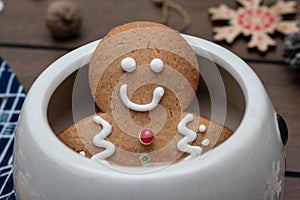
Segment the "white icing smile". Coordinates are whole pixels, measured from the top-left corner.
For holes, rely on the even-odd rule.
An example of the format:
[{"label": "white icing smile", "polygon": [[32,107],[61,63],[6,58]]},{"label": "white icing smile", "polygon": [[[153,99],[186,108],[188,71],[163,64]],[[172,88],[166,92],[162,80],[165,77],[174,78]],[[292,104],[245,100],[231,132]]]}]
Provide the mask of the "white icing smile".
[{"label": "white icing smile", "polygon": [[141,112],[153,110],[156,107],[163,96],[164,94],[164,89],[161,87],[156,87],[153,93],[152,101],[150,103],[146,104],[138,104],[131,102],[127,95],[127,84],[123,84],[120,88],[120,96],[122,101],[124,105],[130,109]]}]

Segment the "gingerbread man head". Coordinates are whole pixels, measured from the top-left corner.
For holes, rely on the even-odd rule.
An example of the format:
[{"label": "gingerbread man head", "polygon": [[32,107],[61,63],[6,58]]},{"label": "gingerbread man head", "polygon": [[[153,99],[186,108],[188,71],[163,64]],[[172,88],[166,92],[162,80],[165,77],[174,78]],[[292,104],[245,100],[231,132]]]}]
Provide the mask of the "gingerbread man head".
[{"label": "gingerbread man head", "polygon": [[[112,99],[113,92],[118,84],[123,81],[128,87],[127,90],[132,90],[132,85],[125,83],[125,81],[130,81],[133,83],[139,80],[139,88],[135,88],[132,101],[136,101],[136,103],[144,104],[151,101],[153,91],[157,84],[165,84],[168,82],[175,82],[172,87],[170,83],[163,89],[175,89],[171,93],[178,92],[176,95],[180,102],[183,109],[187,108],[194,96],[195,91],[198,86],[199,76],[197,58],[188,44],[176,31],[166,26],[157,23],[149,22],[133,22],[115,28],[108,33],[100,43],[95,51],[90,64],[89,77],[90,86],[92,95],[96,103],[103,112],[108,112],[113,110]],[[171,77],[175,73],[169,74],[171,69],[176,72],[181,76]],[[167,91],[163,98],[172,98]],[[167,81],[162,81],[158,79],[172,79]],[[126,80],[126,75],[132,76]],[[191,88],[194,91],[185,91]],[[185,84],[190,84],[188,89]],[[150,96],[145,93],[150,91]],[[175,84],[177,88],[173,88]]]},{"label": "gingerbread man head", "polygon": [[[118,135],[122,135],[129,140],[137,140],[138,135],[144,130],[151,130],[155,136],[155,143],[167,144],[169,138],[159,132],[171,131],[175,136],[177,124],[181,117],[182,112],[187,108],[194,98],[198,85],[199,79],[199,75],[197,59],[191,48],[178,32],[166,26],[157,23],[149,22],[134,22],[117,27],[110,31],[99,44],[95,51],[90,64],[89,77],[91,92],[97,105],[102,112],[112,116],[113,120],[117,126],[112,129],[118,129]],[[141,152],[148,148],[141,145],[135,145],[134,151]],[[114,130],[109,139],[113,140]]]}]

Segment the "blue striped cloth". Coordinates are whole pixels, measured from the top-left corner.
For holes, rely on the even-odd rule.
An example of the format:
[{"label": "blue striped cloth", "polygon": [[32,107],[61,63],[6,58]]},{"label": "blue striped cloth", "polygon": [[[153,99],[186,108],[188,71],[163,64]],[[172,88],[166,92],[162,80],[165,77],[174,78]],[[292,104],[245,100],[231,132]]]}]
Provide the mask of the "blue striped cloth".
[{"label": "blue striped cloth", "polygon": [[13,151],[14,135],[16,130],[16,126],[21,108],[24,101],[26,95],[22,86],[13,72],[5,61],[0,57],[0,200],[15,200],[15,194],[13,188]]}]

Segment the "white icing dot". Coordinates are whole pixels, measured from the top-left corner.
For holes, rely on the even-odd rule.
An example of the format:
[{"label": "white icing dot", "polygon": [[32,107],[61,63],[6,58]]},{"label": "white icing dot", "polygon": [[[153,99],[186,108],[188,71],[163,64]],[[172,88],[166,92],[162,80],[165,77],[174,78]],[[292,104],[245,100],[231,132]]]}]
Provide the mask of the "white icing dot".
[{"label": "white icing dot", "polygon": [[80,156],[85,157],[86,155],[87,154],[83,151],[80,151],[79,154]]},{"label": "white icing dot", "polygon": [[133,72],[136,68],[136,61],[131,57],[128,57],[124,58],[121,62],[121,67],[124,71],[129,72]]},{"label": "white icing dot", "polygon": [[164,68],[164,64],[162,60],[158,58],[154,58],[154,60],[153,58],[150,64],[150,67],[152,71],[156,73],[160,73],[163,69]]},{"label": "white icing dot", "polygon": [[210,142],[210,140],[209,139],[205,139],[202,141],[202,145],[205,146],[209,146]]},{"label": "white icing dot", "polygon": [[202,124],[199,126],[199,131],[202,133],[206,131],[206,126]]}]

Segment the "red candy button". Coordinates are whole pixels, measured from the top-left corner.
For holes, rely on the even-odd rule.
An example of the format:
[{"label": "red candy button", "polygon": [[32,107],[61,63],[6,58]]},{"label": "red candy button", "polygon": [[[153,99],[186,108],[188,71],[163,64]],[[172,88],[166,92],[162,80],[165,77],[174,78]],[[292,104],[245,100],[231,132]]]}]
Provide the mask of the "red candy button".
[{"label": "red candy button", "polygon": [[141,144],[145,145],[149,145],[153,142],[154,138],[154,134],[152,130],[146,129],[147,130],[142,130],[139,135],[139,140],[141,143]]}]

